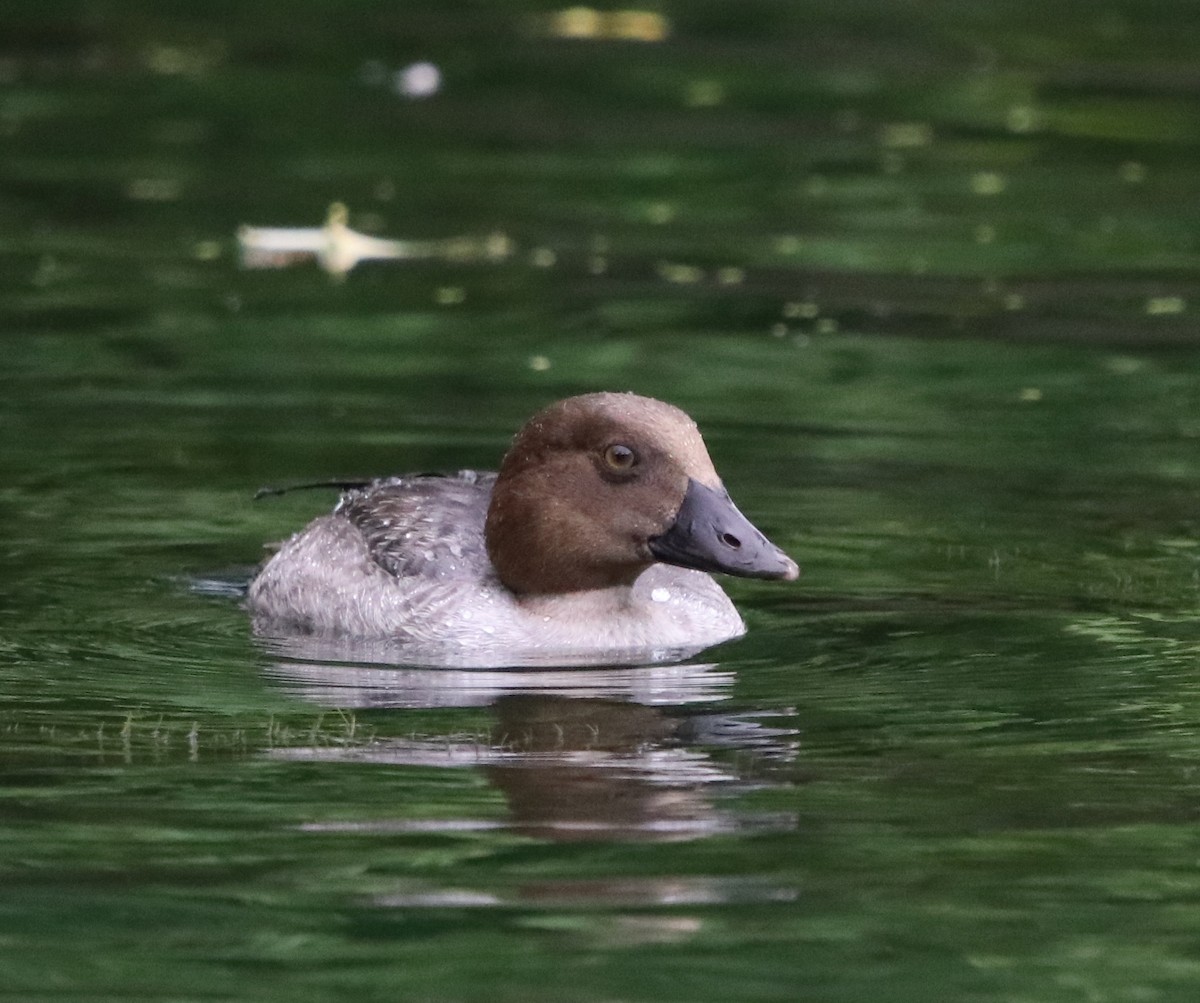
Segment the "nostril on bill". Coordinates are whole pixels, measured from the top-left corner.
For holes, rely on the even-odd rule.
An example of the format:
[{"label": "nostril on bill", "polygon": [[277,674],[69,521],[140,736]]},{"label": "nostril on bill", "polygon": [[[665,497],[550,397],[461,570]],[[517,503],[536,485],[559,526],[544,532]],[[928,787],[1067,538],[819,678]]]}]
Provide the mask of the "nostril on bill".
[{"label": "nostril on bill", "polygon": [[729,533],[723,533],[720,538],[723,543],[733,549],[740,549],[741,545],[741,541],[735,536]]}]

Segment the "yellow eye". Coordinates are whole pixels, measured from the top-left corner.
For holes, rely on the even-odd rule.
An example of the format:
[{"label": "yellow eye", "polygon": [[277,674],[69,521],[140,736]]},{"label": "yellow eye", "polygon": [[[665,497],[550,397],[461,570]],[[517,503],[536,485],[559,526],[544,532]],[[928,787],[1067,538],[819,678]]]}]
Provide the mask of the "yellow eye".
[{"label": "yellow eye", "polygon": [[614,444],[607,447],[604,453],[605,462],[610,468],[616,471],[628,471],[637,464],[637,455],[633,449],[622,444]]}]

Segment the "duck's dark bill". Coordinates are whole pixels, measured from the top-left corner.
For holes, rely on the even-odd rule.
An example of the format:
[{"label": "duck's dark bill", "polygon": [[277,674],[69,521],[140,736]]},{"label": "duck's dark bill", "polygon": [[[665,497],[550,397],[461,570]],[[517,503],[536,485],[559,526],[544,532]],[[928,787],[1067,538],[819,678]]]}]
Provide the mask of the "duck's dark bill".
[{"label": "duck's dark bill", "polygon": [[726,492],[708,487],[691,479],[688,489],[672,525],[665,533],[648,541],[650,551],[658,561],[682,567],[754,578],[793,580],[800,574],[797,564],[773,544],[738,510]]}]

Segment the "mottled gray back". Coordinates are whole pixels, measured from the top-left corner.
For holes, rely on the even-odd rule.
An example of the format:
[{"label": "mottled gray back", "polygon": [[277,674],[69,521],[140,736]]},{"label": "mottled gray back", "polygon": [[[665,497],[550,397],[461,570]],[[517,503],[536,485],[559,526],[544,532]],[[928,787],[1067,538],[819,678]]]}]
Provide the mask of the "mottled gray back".
[{"label": "mottled gray back", "polygon": [[387,478],[343,495],[335,513],[349,520],[362,534],[375,561],[392,575],[444,581],[468,580],[477,582],[492,575],[484,539],[484,521],[496,474],[465,471],[450,476],[420,475]]}]

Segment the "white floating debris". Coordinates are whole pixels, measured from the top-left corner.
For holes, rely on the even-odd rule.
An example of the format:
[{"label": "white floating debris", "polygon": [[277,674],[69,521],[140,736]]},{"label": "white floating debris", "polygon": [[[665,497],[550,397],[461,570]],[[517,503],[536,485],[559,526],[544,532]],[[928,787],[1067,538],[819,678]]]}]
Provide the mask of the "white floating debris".
[{"label": "white floating debris", "polygon": [[378,238],[356,232],[347,226],[348,210],[343,203],[334,203],[330,208],[325,225],[321,228],[239,227],[238,235],[242,264],[248,268],[280,268],[301,261],[315,259],[326,272],[343,276],[362,260],[399,259],[431,256],[425,246],[411,242]]},{"label": "white floating debris", "polygon": [[330,207],[324,227],[305,228],[241,226],[237,234],[243,268],[279,268],[314,259],[326,271],[335,276],[343,276],[361,262],[367,260],[409,260],[441,257],[453,261],[480,260],[498,261],[511,256],[513,244],[505,234],[491,234],[484,237],[458,237],[435,241],[414,241],[375,237],[352,230],[347,224],[348,210],[343,203],[335,203]]},{"label": "white floating debris", "polygon": [[396,93],[411,99],[424,99],[432,96],[440,90],[442,79],[441,71],[434,63],[421,61],[414,63],[395,72],[393,76],[393,88]]}]

